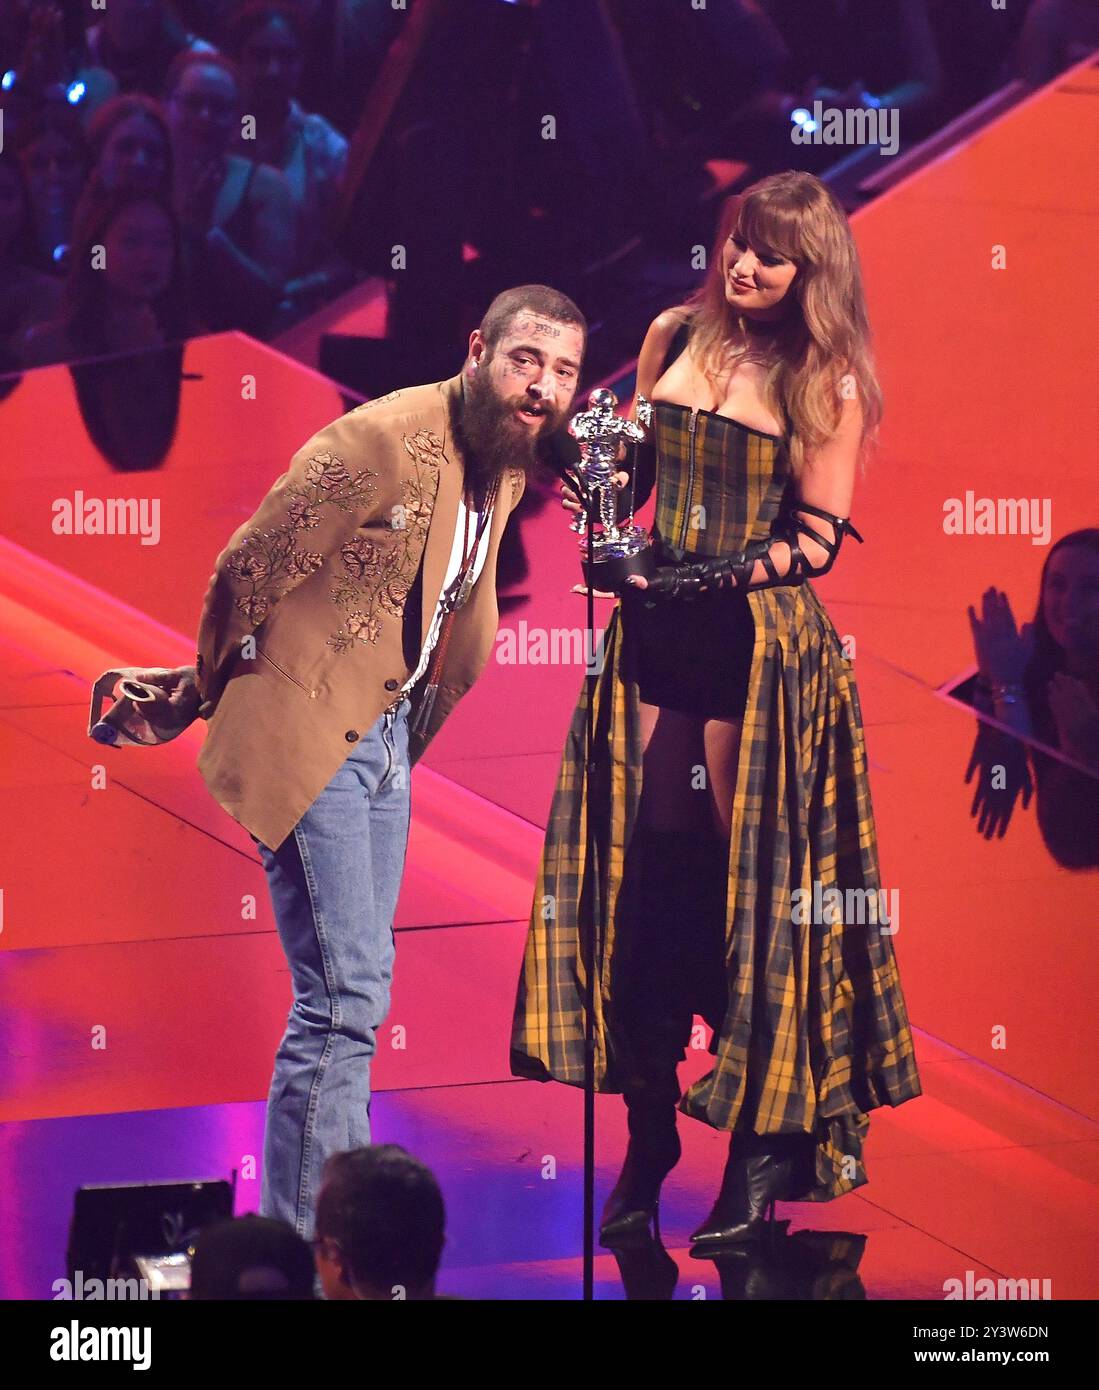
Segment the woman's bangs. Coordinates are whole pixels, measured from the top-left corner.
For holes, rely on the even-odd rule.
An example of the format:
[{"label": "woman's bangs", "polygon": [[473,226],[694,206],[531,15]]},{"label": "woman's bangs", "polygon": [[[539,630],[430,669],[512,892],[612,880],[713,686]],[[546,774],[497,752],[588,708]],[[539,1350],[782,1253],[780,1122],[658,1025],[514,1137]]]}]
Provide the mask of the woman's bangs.
[{"label": "woman's bangs", "polygon": [[778,256],[799,263],[803,258],[800,234],[800,216],[795,208],[783,208],[776,200],[766,201],[758,198],[744,201],[736,225],[743,237],[758,255]]}]

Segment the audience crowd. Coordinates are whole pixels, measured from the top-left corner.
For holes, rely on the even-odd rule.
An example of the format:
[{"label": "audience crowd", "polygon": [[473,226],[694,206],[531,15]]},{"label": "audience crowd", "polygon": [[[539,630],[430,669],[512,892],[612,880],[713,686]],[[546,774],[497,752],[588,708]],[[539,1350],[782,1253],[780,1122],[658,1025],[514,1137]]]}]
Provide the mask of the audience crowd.
[{"label": "audience crowd", "polygon": [[[651,221],[691,196],[691,179],[715,153],[760,163],[767,150],[789,167],[791,112],[813,100],[898,108],[908,137],[917,139],[1012,78],[1034,87],[1099,45],[1099,9],[1092,0],[1028,0],[1007,10],[959,0],[729,0],[707,7],[669,6],[659,25],[638,24],[633,0],[579,0],[571,5],[486,0],[135,0],[113,0],[103,8],[68,0],[4,0],[0,22],[0,371],[165,343],[183,335],[237,328],[268,340],[370,275],[388,280],[390,338],[454,335],[446,316],[473,246],[493,280],[559,280],[584,255],[594,262],[646,226],[642,186],[651,191]],[[390,262],[394,238],[407,248],[409,265],[398,279]],[[560,130],[554,142],[540,137],[546,111],[557,113]],[[583,189],[598,190],[598,217],[576,215],[589,202]]]}]

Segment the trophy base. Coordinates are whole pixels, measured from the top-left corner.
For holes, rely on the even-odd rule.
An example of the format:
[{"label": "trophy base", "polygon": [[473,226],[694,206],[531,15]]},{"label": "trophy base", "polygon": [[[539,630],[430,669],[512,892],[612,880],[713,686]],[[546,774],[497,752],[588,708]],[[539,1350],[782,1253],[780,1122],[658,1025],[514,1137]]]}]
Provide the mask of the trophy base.
[{"label": "trophy base", "polygon": [[657,567],[654,548],[650,545],[632,554],[597,560],[590,565],[582,559],[582,567],[585,583],[588,587],[605,592],[617,592],[630,575],[640,575],[646,578],[652,577]]}]

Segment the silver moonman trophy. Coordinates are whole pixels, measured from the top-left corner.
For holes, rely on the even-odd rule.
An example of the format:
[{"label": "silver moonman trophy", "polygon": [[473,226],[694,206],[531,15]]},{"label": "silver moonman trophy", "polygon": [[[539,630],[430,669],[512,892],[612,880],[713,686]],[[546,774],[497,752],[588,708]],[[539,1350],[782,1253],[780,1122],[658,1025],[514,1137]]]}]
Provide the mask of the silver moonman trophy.
[{"label": "silver moonman trophy", "polygon": [[[588,409],[573,416],[568,431],[578,440],[580,456],[576,469],[590,497],[588,512],[580,510],[569,529],[578,534],[585,583],[594,590],[616,591],[632,573],[650,577],[656,569],[655,557],[646,532],[633,522],[632,500],[628,516],[621,522],[617,521],[618,491],[613,482],[620,445],[625,440],[641,442],[645,435],[638,425],[613,413],[618,400],[611,390],[599,387],[589,395]],[[593,562],[588,565],[588,515],[596,516],[592,540]],[[632,499],[633,479],[629,485]]]}]

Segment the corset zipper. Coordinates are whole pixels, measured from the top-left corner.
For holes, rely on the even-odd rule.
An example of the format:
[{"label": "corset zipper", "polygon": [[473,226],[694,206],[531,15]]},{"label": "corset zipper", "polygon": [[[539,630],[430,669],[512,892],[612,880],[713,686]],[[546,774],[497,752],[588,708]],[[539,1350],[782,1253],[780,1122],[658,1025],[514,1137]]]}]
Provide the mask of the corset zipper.
[{"label": "corset zipper", "polygon": [[686,503],[680,541],[680,549],[686,550],[687,530],[692,498],[695,473],[695,437],[697,417],[699,408],[693,407],[691,413],[688,428],[688,477]]}]

